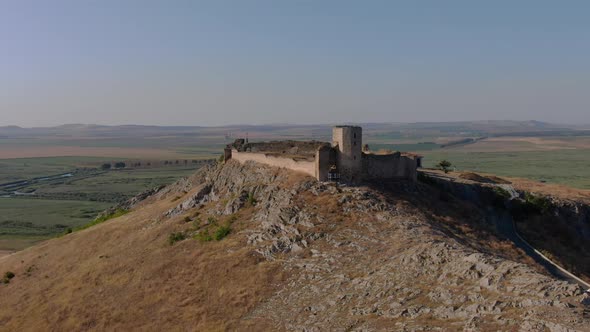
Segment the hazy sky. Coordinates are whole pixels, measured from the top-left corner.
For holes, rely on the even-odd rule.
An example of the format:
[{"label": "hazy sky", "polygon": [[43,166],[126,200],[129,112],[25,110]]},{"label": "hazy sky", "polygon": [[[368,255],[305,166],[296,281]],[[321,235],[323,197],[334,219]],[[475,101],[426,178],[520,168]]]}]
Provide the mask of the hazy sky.
[{"label": "hazy sky", "polygon": [[234,123],[395,122],[494,119],[531,119],[567,123],[590,122],[590,1],[499,0],[489,1],[415,0],[401,1],[241,0],[229,1],[71,0],[1,0],[0,5],[0,125],[40,126],[67,123],[193,125],[213,125]]}]

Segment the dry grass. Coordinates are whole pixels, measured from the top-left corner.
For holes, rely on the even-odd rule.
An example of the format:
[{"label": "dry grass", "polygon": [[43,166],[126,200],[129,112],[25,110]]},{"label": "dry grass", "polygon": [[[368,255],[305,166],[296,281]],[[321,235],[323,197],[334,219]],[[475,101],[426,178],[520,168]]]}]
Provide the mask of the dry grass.
[{"label": "dry grass", "polygon": [[[17,275],[9,285],[0,287],[0,325],[7,330],[43,330],[49,326],[63,330],[149,330],[157,327],[169,330],[206,330],[210,331],[243,328],[248,329],[248,325],[237,325],[239,320],[273,292],[273,285],[280,284],[285,277],[277,263],[264,261],[244,246],[245,240],[241,234],[233,234],[219,242],[203,243],[190,239],[179,242],[172,247],[167,244],[168,234],[188,226],[176,220],[157,222],[152,219],[174,205],[166,199],[127,215],[94,227],[52,240],[0,260],[0,271],[11,270]],[[263,328],[266,321],[258,320],[250,323]],[[25,272],[34,266],[29,277]]]},{"label": "dry grass", "polygon": [[473,181],[483,183],[504,184],[509,184],[512,183],[508,181],[503,179],[496,176],[490,176],[492,175],[484,176],[471,172],[464,172],[459,175],[459,178]]}]

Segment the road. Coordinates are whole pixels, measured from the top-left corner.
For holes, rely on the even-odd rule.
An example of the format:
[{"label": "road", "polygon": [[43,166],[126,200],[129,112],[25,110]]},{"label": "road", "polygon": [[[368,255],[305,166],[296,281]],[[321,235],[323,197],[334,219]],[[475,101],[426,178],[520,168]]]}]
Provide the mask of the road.
[{"label": "road", "polygon": [[559,279],[565,280],[579,285],[585,289],[590,289],[590,284],[578,278],[549,259],[529,244],[525,239],[521,237],[517,230],[512,217],[507,212],[500,213],[502,214],[491,218],[494,222],[499,233],[513,242],[517,247],[521,249],[554,276]]}]

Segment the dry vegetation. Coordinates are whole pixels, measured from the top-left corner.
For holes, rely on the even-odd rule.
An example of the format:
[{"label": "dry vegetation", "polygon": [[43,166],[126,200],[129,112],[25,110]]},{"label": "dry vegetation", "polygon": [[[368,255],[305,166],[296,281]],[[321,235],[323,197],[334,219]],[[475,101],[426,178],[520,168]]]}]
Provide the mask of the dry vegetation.
[{"label": "dry vegetation", "polygon": [[[14,271],[18,280],[1,289],[0,304],[0,325],[9,330],[40,330],[48,326],[60,326],[64,330],[131,330],[148,330],[156,326],[175,326],[183,330],[224,330],[237,328],[237,320],[272,293],[274,285],[280,284],[285,278],[277,263],[266,261],[243,245],[242,235],[232,235],[222,241],[202,243],[189,239],[170,246],[166,240],[171,232],[183,231],[192,226],[181,218],[170,222],[159,222],[153,219],[174,205],[165,200],[92,228],[49,241],[38,246],[4,258],[0,262],[1,269]],[[241,220],[247,220],[249,211],[245,210]],[[237,222],[236,231],[245,225]],[[264,321],[258,321],[257,326],[264,326]],[[27,294],[24,301],[21,294]]]}]

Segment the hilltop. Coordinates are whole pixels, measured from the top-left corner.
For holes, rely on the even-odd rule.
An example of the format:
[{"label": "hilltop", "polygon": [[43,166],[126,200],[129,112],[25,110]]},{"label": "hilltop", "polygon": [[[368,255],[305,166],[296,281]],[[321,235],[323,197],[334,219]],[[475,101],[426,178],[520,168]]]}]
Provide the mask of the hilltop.
[{"label": "hilltop", "polygon": [[252,163],[229,162],[223,165],[208,166],[175,184],[135,198],[122,207],[132,212],[93,227],[60,237],[0,259],[0,274],[11,270],[15,275],[8,284],[0,285],[0,326],[8,330],[48,329],[53,330],[323,330],[525,330],[529,331],[590,330],[589,299],[578,285],[555,279],[525,253],[495,231],[486,218],[489,212],[483,207],[444,193],[435,186],[411,182],[371,183],[356,187],[322,183],[302,174]]}]

